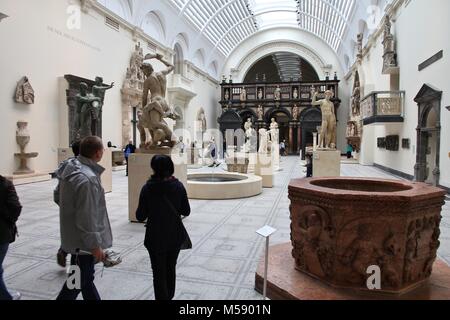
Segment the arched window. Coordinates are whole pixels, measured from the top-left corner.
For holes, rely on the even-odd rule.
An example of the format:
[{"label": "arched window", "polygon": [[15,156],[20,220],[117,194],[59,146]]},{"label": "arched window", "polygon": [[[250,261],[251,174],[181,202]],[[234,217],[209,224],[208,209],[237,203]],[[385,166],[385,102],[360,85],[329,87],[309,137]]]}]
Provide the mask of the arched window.
[{"label": "arched window", "polygon": [[174,58],[175,74],[182,74],[183,72],[183,62],[184,60],[183,51],[181,47],[177,42],[174,47]]}]

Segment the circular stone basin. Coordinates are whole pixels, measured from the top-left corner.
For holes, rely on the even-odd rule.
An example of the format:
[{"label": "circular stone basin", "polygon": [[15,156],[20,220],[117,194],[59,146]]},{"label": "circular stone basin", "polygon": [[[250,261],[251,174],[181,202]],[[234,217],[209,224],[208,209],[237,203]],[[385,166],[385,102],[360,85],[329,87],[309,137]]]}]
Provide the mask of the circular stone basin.
[{"label": "circular stone basin", "polygon": [[190,199],[213,200],[221,200],[245,198],[256,196],[262,193],[262,178],[258,176],[234,173],[195,173],[191,174],[188,174],[188,195]]},{"label": "circular stone basin", "polygon": [[401,294],[413,290],[424,283],[431,276],[439,245],[441,212],[445,197],[445,191],[425,184],[391,180],[352,178],[315,178],[292,180],[289,186],[289,197],[291,201],[291,236],[293,249],[292,253],[297,270],[335,287],[362,290],[369,290],[367,283],[375,268],[380,271],[381,290],[370,291]]},{"label": "circular stone basin", "polygon": [[312,185],[321,187],[325,188],[341,190],[352,191],[367,192],[388,193],[404,191],[410,190],[413,188],[411,185],[407,185],[391,181],[365,180],[354,179],[350,180],[336,179],[330,179],[326,180],[317,180],[311,181]]}]

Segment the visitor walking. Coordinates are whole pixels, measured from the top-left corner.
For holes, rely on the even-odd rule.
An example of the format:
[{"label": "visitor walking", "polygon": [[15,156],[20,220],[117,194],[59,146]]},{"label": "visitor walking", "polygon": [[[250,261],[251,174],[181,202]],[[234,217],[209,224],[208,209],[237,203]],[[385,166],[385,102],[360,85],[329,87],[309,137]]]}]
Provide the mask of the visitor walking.
[{"label": "visitor walking", "polygon": [[[67,165],[71,163],[76,160],[80,153],[80,141],[77,141],[72,144],[72,150],[74,157],[72,157],[66,160],[61,163],[58,169],[55,173],[57,180],[58,178],[58,183],[54,191],[54,202],[59,206],[61,176],[58,173],[63,172]],[[57,254],[57,264],[64,268],[66,267],[67,259],[67,252],[66,252],[60,247]]]},{"label": "visitor walking", "polygon": [[10,244],[14,242],[17,235],[17,230],[16,223],[20,215],[22,208],[20,203],[13,183],[0,175],[0,300],[19,300],[21,297],[20,293],[10,294],[7,289],[3,279],[3,263],[7,253]]},{"label": "visitor walking", "polygon": [[128,176],[129,161],[129,157],[130,155],[135,153],[136,152],[136,148],[133,144],[133,141],[130,140],[128,145],[125,147],[124,151],[126,163],[126,176]]},{"label": "visitor walking", "polygon": [[184,242],[189,238],[181,220],[181,216],[190,216],[190,207],[186,191],[183,185],[180,181],[173,177],[174,171],[174,165],[170,157],[166,156],[156,156],[152,159],[151,164],[154,174],[142,189],[140,196],[139,205],[136,214],[138,220],[142,222],[147,220],[146,227],[146,232],[144,244],[149,253],[153,272],[153,278],[155,297],[156,300],[171,300],[175,297],[176,279],[176,266],[178,257]]},{"label": "visitor walking", "polygon": [[81,291],[84,300],[101,300],[94,283],[95,264],[105,260],[104,250],[112,247],[112,234],[106,206],[105,195],[100,178],[105,169],[98,164],[103,157],[104,147],[102,141],[99,137],[86,137],[80,144],[80,155],[77,160],[69,162],[64,169],[58,173],[61,178],[60,183],[59,201],[62,250],[71,254],[71,264],[80,267],[80,288],[70,289],[66,282],[56,300],[76,300]]}]

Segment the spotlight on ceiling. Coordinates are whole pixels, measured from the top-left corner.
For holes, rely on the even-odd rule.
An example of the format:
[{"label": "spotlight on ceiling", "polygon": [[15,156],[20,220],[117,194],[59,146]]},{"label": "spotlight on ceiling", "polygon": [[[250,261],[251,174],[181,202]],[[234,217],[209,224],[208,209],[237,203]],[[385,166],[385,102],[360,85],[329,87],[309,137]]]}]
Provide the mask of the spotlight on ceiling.
[{"label": "spotlight on ceiling", "polygon": [[3,19],[9,17],[7,15],[0,12],[0,21],[3,20]]}]

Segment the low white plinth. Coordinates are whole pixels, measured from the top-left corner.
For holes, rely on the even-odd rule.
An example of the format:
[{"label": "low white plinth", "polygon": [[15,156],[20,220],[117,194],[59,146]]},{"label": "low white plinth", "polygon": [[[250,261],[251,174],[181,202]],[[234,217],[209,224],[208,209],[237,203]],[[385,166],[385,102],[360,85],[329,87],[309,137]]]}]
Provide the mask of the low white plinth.
[{"label": "low white plinth", "polygon": [[[151,161],[154,156],[164,154],[171,155],[171,151],[170,150],[155,151],[152,153],[137,153],[129,155],[129,172],[128,181],[129,203],[129,220],[132,222],[137,222],[136,215],[136,211],[138,206],[140,193],[142,189],[153,173],[153,171],[150,166]],[[186,188],[187,185],[187,166],[185,162],[180,164],[179,158],[172,156],[175,166],[175,172],[174,176],[183,183]]]},{"label": "low white plinth", "polygon": [[[262,193],[262,178],[254,175],[250,175],[234,173],[227,173],[197,173],[188,175],[188,195],[190,199],[211,200],[222,200],[246,198],[256,196]],[[237,180],[235,181],[221,182],[205,182],[192,180],[192,179],[207,178],[212,176],[218,178],[232,178]]]},{"label": "low white plinth", "polygon": [[31,174],[15,175],[5,176],[5,178],[11,181],[15,186],[34,183],[47,181],[51,180],[51,175],[48,173],[33,173]]},{"label": "low white plinth", "polygon": [[274,170],[273,165],[272,158],[270,154],[258,154],[257,160],[255,166],[255,175],[260,176],[262,179],[263,187],[266,188],[273,188],[274,174]]},{"label": "low white plinth", "polygon": [[338,150],[318,150],[313,152],[313,177],[339,177],[341,172],[341,152]]}]

